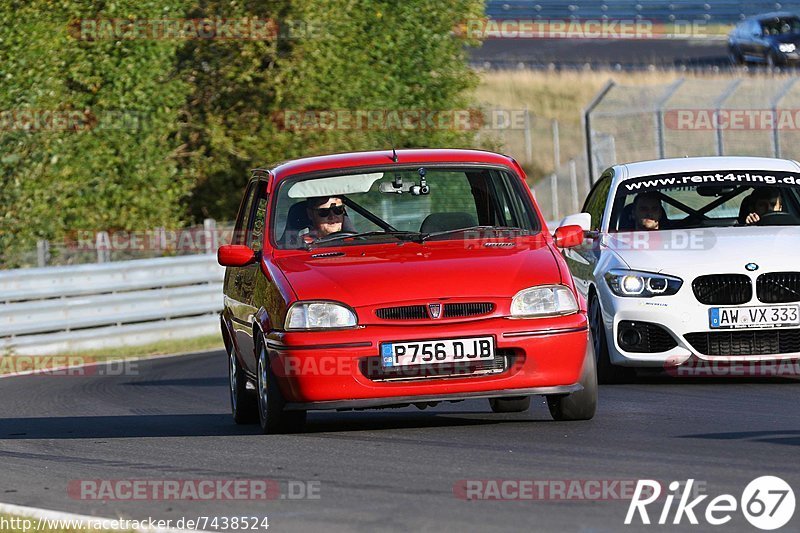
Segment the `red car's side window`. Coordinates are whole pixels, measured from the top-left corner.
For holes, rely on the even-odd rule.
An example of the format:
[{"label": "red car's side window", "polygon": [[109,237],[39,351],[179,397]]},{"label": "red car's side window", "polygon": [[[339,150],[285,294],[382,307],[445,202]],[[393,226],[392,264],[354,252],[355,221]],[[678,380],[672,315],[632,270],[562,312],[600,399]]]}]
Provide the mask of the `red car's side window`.
[{"label": "red car's side window", "polygon": [[253,201],[256,188],[255,183],[250,183],[247,189],[238,213],[231,244],[241,245],[246,243],[247,237],[245,230],[247,227],[245,224],[252,209]]}]

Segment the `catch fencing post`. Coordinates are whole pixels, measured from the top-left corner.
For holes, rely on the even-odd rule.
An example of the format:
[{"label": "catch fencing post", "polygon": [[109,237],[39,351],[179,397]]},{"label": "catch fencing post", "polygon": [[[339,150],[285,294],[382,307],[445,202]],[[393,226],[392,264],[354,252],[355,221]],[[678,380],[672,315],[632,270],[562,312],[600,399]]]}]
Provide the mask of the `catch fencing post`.
[{"label": "catch fencing post", "polygon": [[37,240],[37,264],[39,268],[47,266],[50,254],[50,248],[49,241],[45,240]]},{"label": "catch fencing post", "polygon": [[717,155],[719,156],[724,155],[724,149],[722,129],[719,124],[719,115],[724,103],[735,91],[741,83],[743,79],[735,79],[714,102],[715,114],[713,127],[715,127],[717,135]]},{"label": "catch fencing post", "polygon": [[204,221],[205,249],[206,253],[212,254],[215,253],[218,247],[218,239],[215,219],[207,218]]},{"label": "catch fencing post", "polygon": [[558,169],[561,165],[560,152],[560,144],[559,125],[558,121],[554,119],[552,122],[553,150],[554,164],[554,169]]},{"label": "catch fencing post", "polygon": [[663,107],[685,81],[683,77],[668,86],[664,94],[657,101],[655,105],[656,109],[656,140],[658,148],[658,157],[663,160],[666,156],[666,152],[664,134],[664,118]]},{"label": "catch fencing post", "polygon": [[526,161],[530,164],[533,160],[533,156],[531,116],[528,107],[526,106],[524,114],[524,135],[525,147]]},{"label": "catch fencing post", "polygon": [[97,256],[97,263],[103,263],[110,262],[111,256],[111,246],[109,234],[105,231],[101,231],[96,233],[95,245]]},{"label": "catch fencing post", "polygon": [[551,191],[552,213],[552,218],[557,221],[560,217],[559,215],[558,188],[558,178],[557,174],[553,173],[550,177]]},{"label": "catch fencing post", "polygon": [[798,78],[794,77],[789,79],[772,101],[771,109],[773,114],[773,138],[772,140],[774,157],[779,158],[781,157],[781,148],[779,127],[778,106],[780,102],[791,90],[798,80]]},{"label": "catch fencing post", "polygon": [[577,168],[577,164],[575,159],[570,159],[569,163],[570,179],[571,190],[572,206],[572,213],[576,213],[579,211],[580,207],[578,195]]},{"label": "catch fencing post", "polygon": [[593,156],[592,141],[591,114],[608,93],[615,85],[614,80],[609,80],[605,85],[585,109],[583,113],[583,121],[587,154],[587,174],[592,185],[594,182]]}]

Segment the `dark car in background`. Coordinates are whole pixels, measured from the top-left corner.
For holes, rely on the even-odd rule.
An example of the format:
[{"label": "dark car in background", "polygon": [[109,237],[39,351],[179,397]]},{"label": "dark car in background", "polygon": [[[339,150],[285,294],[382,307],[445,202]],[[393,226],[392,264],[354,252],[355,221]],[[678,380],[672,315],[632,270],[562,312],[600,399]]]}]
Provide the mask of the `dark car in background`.
[{"label": "dark car in background", "polygon": [[749,18],[739,23],[729,35],[728,44],[729,56],[733,64],[760,63],[770,67],[795,65],[800,62],[800,17],[789,12],[763,14]]}]

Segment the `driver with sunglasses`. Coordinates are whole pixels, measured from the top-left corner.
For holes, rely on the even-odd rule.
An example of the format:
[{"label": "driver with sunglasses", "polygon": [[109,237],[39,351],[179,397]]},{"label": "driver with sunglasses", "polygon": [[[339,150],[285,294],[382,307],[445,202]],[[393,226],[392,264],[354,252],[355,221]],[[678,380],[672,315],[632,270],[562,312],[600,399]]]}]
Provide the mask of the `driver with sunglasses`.
[{"label": "driver with sunglasses", "polygon": [[342,231],[345,216],[347,216],[341,197],[313,197],[306,200],[306,210],[308,217],[311,222],[310,230],[302,237],[307,244],[336,232]]}]

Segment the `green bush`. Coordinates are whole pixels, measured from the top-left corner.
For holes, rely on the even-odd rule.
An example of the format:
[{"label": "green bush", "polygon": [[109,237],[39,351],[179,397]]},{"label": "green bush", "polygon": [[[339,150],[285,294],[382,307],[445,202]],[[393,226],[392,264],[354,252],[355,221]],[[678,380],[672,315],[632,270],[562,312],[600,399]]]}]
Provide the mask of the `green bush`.
[{"label": "green bush", "polygon": [[[61,239],[72,230],[139,229],[160,226],[174,227],[185,219],[181,202],[193,184],[178,179],[178,168],[174,153],[177,147],[178,115],[186,99],[187,85],[175,77],[174,60],[180,43],[172,41],[99,39],[94,41],[79,38],[70,22],[83,18],[153,18],[179,17],[185,11],[180,0],[119,0],[98,11],[80,0],[7,2],[0,6],[0,24],[4,28],[0,53],[0,111],[4,112],[6,123],[0,135],[0,249],[5,266],[14,266],[17,252],[34,246],[36,238]],[[41,129],[22,130],[22,111],[80,117],[61,130],[45,124]]]}]

